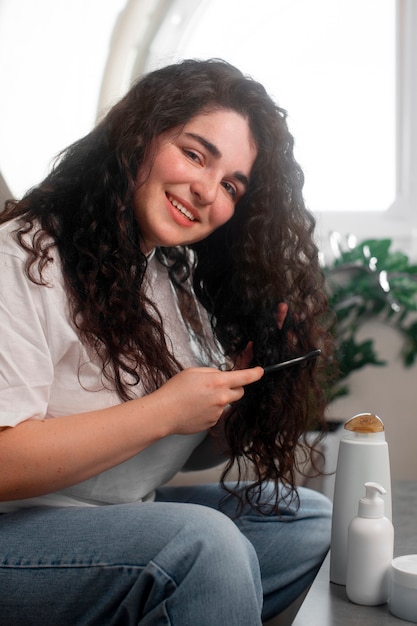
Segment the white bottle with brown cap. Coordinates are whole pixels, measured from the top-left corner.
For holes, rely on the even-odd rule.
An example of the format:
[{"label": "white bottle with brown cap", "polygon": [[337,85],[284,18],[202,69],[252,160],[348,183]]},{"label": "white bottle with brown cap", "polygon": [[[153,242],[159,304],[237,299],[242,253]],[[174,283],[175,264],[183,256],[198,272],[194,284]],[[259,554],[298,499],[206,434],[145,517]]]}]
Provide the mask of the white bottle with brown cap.
[{"label": "white bottle with brown cap", "polygon": [[330,581],[337,584],[346,585],[348,528],[351,521],[357,514],[359,501],[363,494],[363,490],[365,482],[374,482],[384,486],[387,494],[383,495],[385,515],[392,522],[391,480],[388,444],[385,439],[384,425],[379,417],[370,413],[355,415],[344,424],[344,433],[340,441],[335,480],[330,558]]}]

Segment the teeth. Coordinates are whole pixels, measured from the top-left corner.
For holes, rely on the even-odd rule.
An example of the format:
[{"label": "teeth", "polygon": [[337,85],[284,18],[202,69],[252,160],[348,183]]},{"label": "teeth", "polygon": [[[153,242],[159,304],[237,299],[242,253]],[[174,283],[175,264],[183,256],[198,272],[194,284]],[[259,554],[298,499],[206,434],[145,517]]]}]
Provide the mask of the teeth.
[{"label": "teeth", "polygon": [[195,221],[196,219],[183,205],[176,200],[170,197],[169,198],[169,199],[172,205],[176,208],[191,221]]}]

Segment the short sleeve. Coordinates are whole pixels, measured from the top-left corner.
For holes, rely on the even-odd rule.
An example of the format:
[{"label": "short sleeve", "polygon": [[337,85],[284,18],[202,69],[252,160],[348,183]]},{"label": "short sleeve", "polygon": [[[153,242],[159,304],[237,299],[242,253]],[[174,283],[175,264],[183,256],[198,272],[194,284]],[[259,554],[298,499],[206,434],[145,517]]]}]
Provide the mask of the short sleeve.
[{"label": "short sleeve", "polygon": [[53,377],[53,367],[47,340],[45,327],[46,319],[44,302],[43,298],[48,288],[37,285],[28,279],[24,270],[24,258],[16,254],[2,252],[0,254],[0,426],[13,426],[26,419],[44,417],[47,411],[50,387]]}]

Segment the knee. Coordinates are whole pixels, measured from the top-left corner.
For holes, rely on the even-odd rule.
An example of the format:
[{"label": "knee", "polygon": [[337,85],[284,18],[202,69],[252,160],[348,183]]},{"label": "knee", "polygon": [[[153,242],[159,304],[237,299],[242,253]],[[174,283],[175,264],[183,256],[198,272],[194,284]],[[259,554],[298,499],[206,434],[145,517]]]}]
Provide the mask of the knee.
[{"label": "knee", "polygon": [[[185,603],[187,614],[193,612],[193,607],[198,606],[200,614],[203,606],[209,604],[213,623],[221,623],[222,618],[227,623],[236,623],[236,606],[248,621],[239,623],[259,623],[263,600],[262,584],[258,559],[252,545],[229,518],[215,510],[204,506],[191,504],[181,504],[184,514],[184,522],[181,529],[164,548],[154,561],[160,571],[175,583],[170,592],[172,599],[186,598]],[[201,622],[183,615],[181,623],[188,624]],[[216,607],[211,606],[214,597],[216,601]],[[170,602],[169,606],[170,612],[175,603]]]},{"label": "knee", "polygon": [[299,515],[304,518],[310,521],[311,525],[321,529],[324,534],[330,533],[332,516],[332,510],[333,506],[331,501],[326,496],[319,492],[305,488],[299,489],[300,505]]},{"label": "knee", "polygon": [[188,537],[188,541],[193,543],[202,558],[207,558],[212,565],[218,564],[224,569],[246,568],[251,571],[259,569],[255,548],[234,523],[224,514],[214,509],[198,506],[194,510],[190,511],[184,531]]},{"label": "knee", "polygon": [[316,515],[321,516],[325,518],[331,518],[332,510],[332,503],[327,496],[318,491],[308,488],[302,487],[299,488],[300,498],[303,505],[310,508]]},{"label": "knee", "polygon": [[167,571],[172,567],[177,568],[180,562],[181,575],[192,575],[216,586],[230,585],[230,581],[240,582],[242,586],[249,585],[260,589],[260,571],[258,559],[254,547],[229,518],[216,510],[204,506],[191,504],[181,504],[182,509],[183,521],[181,528],[159,554],[157,559],[160,566]]}]

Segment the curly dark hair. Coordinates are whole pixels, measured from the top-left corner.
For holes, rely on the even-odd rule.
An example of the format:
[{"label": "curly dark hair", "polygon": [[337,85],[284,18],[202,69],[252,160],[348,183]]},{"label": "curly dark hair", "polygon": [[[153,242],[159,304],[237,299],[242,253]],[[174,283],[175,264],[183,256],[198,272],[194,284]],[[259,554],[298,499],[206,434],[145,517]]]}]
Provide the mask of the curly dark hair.
[{"label": "curly dark hair", "polygon": [[[247,119],[258,150],[247,191],[229,221],[201,242],[185,247],[157,249],[158,257],[168,268],[187,322],[196,330],[199,323],[193,293],[211,316],[212,331],[223,349],[226,358],[234,362],[250,340],[253,344],[253,364],[264,365],[320,347],[325,357],[330,355],[329,313],[314,236],[315,220],[303,203],[303,174],[293,155],[293,139],[286,122],[286,112],[272,101],[262,85],[222,60],[187,60],[159,69],[140,78],[89,134],[60,153],[50,174],[19,201],[8,201],[0,222],[19,217],[18,239],[28,253],[26,270],[31,280],[43,283],[42,272],[51,259],[51,247],[58,249],[74,322],[82,340],[95,348],[103,361],[103,374],[113,383],[122,401],[129,399],[139,379],[149,393],[182,368],[165,342],[162,317],[143,293],[143,278],[148,263],[140,248],[140,227],[134,218],[133,203],[138,173],[152,158],[155,139],[165,132],[179,128],[200,112],[222,109],[235,111]],[[250,466],[251,481],[244,491],[244,498],[256,503],[266,480],[283,483],[293,495],[299,447],[309,452],[311,446],[303,436],[316,424],[324,425],[325,396],[321,377],[326,368],[316,362],[268,375],[246,389],[243,399],[234,405],[224,424],[226,437],[231,456],[222,478],[223,483],[236,461],[241,479]],[[282,329],[276,323],[277,304],[288,303],[289,313]]]}]

